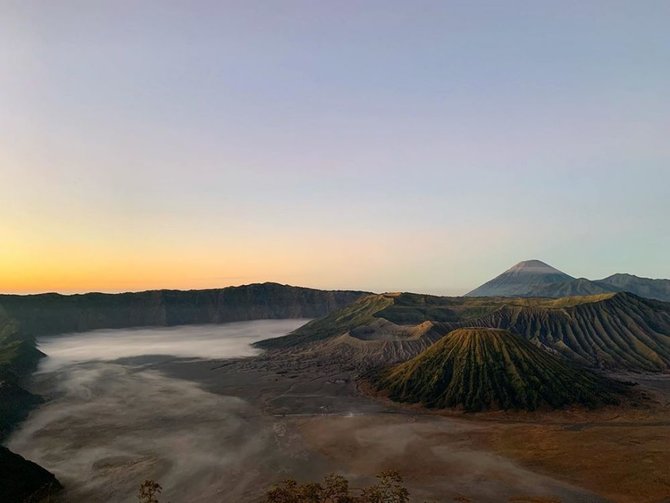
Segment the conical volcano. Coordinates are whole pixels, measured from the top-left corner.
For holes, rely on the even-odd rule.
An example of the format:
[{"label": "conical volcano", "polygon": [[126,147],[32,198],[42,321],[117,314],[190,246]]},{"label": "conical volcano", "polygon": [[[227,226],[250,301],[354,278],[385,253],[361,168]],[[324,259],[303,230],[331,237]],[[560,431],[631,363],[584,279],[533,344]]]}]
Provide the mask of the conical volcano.
[{"label": "conical volcano", "polygon": [[534,410],[540,407],[560,408],[573,404],[581,404],[589,407],[617,403],[617,393],[623,389],[619,384],[565,362],[522,338],[506,330],[482,328],[466,328],[454,330],[413,359],[378,373],[372,380],[379,390],[387,392],[391,399],[402,402],[419,403],[435,408],[460,407],[467,411],[477,411],[489,409],[519,409]]},{"label": "conical volcano", "polygon": [[536,290],[551,285],[561,283],[574,279],[573,277],[539,260],[528,260],[517,264],[498,276],[465,295],[484,297],[499,296],[506,297],[525,296],[531,294]]}]

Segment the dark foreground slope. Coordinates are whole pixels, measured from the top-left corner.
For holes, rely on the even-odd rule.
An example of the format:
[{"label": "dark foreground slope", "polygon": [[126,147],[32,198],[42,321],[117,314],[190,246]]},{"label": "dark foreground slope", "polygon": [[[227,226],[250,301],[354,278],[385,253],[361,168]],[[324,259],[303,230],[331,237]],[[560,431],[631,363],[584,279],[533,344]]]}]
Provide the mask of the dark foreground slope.
[{"label": "dark foreground slope", "polygon": [[378,389],[387,393],[391,399],[402,402],[421,403],[425,406],[439,408],[462,407],[466,412],[500,408],[533,410],[544,406],[559,408],[574,404],[591,407],[618,403],[616,394],[624,389],[620,385],[567,363],[534,345],[521,337],[504,330],[480,328],[456,329],[410,361],[379,372],[372,379]]},{"label": "dark foreground slope", "polygon": [[34,463],[25,459],[21,456],[10,451],[4,447],[0,446],[0,494],[3,502],[19,502],[23,503],[38,502],[46,500],[61,489],[61,485],[53,474]]},{"label": "dark foreground slope", "polygon": [[[21,385],[21,378],[32,371],[37,361],[42,355],[36,348],[34,340],[22,334],[17,323],[7,316],[6,312],[0,308],[0,441],[4,440],[14,426],[26,418],[32,408],[43,401],[39,397],[25,390]],[[40,501],[44,498],[57,492],[61,488],[54,475],[35,464],[1,446],[0,447],[0,501],[16,502],[33,501]]]},{"label": "dark foreground slope", "polygon": [[6,436],[14,425],[24,419],[32,408],[42,400],[21,387],[21,379],[33,371],[37,362],[43,355],[36,347],[34,339],[22,333],[18,323],[10,318],[6,312],[0,306],[0,441]]},{"label": "dark foreground slope", "polygon": [[438,297],[405,293],[397,294],[371,295],[342,310],[331,313],[328,317],[314,321],[285,337],[261,342],[259,346],[270,349],[293,349],[310,346],[315,351],[329,352],[334,356],[344,357],[363,366],[371,366],[399,362],[415,356],[432,343],[456,328],[472,327],[509,329],[537,345],[581,364],[599,368],[644,371],[664,371],[670,369],[670,304],[623,293],[555,299],[511,298],[464,298]]}]

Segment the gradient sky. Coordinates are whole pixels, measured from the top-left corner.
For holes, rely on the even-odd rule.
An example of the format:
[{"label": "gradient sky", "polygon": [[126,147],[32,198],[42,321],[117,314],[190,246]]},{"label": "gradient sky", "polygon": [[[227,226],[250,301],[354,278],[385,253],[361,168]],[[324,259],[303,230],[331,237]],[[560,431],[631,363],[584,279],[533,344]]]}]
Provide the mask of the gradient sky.
[{"label": "gradient sky", "polygon": [[599,278],[615,272],[670,278],[670,2],[666,1],[258,1],[0,1],[0,292],[120,291],[156,288],[204,288],[269,280],[315,287],[461,294],[523,259],[540,258],[572,275]]}]

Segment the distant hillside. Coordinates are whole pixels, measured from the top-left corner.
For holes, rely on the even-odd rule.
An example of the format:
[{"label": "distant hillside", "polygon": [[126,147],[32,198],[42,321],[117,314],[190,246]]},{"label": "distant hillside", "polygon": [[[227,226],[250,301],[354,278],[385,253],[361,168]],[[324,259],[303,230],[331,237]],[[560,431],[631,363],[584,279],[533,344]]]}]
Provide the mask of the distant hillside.
[{"label": "distant hillside", "polygon": [[575,279],[570,276],[558,270],[539,260],[522,261],[495,278],[486,283],[465,295],[473,297],[480,296],[494,297],[499,296],[512,297],[527,296],[534,290],[552,285],[563,283]]},{"label": "distant hillside", "polygon": [[610,292],[629,292],[641,297],[665,301],[670,301],[670,280],[642,278],[628,274],[616,274],[604,279],[592,281],[585,278],[581,278],[531,289],[527,296],[538,297],[552,297],[556,298],[565,296],[592,295]]},{"label": "distant hillside", "polygon": [[577,404],[593,407],[617,403],[616,393],[623,390],[622,386],[569,364],[506,330],[479,328],[464,328],[451,332],[413,359],[375,374],[371,379],[377,388],[388,393],[390,398],[397,401],[417,403],[436,408],[461,407],[468,412],[490,409],[520,409],[533,410],[545,406],[556,408]]},{"label": "distant hillside", "polygon": [[602,280],[595,282],[606,288],[615,288],[619,291],[626,291],[642,297],[666,301],[670,301],[670,280],[666,279],[657,279],[643,278],[628,274],[615,274]]},{"label": "distant hillside", "polygon": [[307,347],[365,367],[402,361],[415,356],[433,342],[457,328],[472,327],[509,329],[546,350],[591,367],[645,371],[662,371],[670,369],[670,303],[641,298],[627,293],[610,293],[593,296],[554,299],[483,297],[441,297],[413,294],[395,294],[371,295],[324,318],[311,322],[285,337],[263,341],[257,345],[266,348],[285,349]]},{"label": "distant hillside", "polygon": [[46,294],[25,296],[11,295],[0,295],[0,306],[8,317],[16,321],[24,332],[32,336],[107,328],[120,328],[140,326],[169,326],[193,324],[218,323],[262,319],[313,318],[324,316],[334,310],[346,306],[365,293],[354,291],[328,291],[268,283],[218,289],[181,291],[173,290],[160,290],[135,293],[108,294],[92,293],[77,295]]},{"label": "distant hillside", "polygon": [[670,302],[670,280],[643,278],[628,274],[616,274],[600,280],[591,280],[584,278],[576,279],[538,260],[530,260],[518,264],[467,294],[465,296],[497,297],[546,297],[557,298],[569,296],[577,296],[596,295],[605,293],[628,292],[642,297]]},{"label": "distant hillside", "polygon": [[553,298],[583,296],[596,295],[621,291],[620,289],[604,283],[590,280],[583,278],[579,278],[563,282],[533,288],[524,296],[533,297],[549,297]]}]

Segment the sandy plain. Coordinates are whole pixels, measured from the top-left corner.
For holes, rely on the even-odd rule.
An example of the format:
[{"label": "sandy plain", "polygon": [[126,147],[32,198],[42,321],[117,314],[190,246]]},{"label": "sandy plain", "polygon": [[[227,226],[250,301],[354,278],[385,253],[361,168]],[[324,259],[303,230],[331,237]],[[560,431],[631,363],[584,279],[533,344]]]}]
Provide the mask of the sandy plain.
[{"label": "sandy plain", "polygon": [[36,376],[34,387],[49,399],[10,440],[10,448],[54,471],[66,487],[63,500],[72,502],[135,501],[138,482],[150,477],[164,486],[164,502],[256,502],[271,484],[287,478],[315,481],[332,472],[347,476],[355,488],[370,484],[381,470],[394,469],[402,474],[415,502],[598,503],[658,503],[670,501],[670,375],[625,374],[613,377],[636,383],[634,397],[621,406],[591,411],[577,409],[554,412],[465,414],[457,411],[429,411],[416,406],[402,406],[370,393],[353,362],[306,352],[288,352],[229,359],[210,359],[167,356],[121,357],[109,362],[80,362],[65,371]]}]

